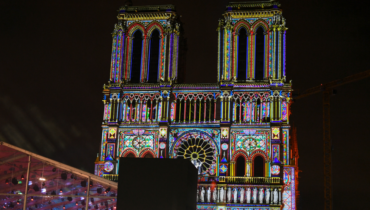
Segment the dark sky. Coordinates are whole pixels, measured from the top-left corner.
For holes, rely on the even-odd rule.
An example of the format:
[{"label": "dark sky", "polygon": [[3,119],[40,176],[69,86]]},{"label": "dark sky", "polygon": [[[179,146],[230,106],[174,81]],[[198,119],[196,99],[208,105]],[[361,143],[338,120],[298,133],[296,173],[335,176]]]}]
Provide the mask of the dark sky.
[{"label": "dark sky", "polygon": [[[36,1],[0,0],[0,7],[0,141],[4,141],[78,168],[93,172],[93,163],[99,150],[103,110],[102,97],[102,86],[109,76],[111,45],[111,33],[116,22],[117,10],[125,1],[58,1]],[[301,90],[369,69],[370,41],[369,37],[370,17],[367,1],[292,1],[281,1],[287,23],[287,77],[293,80],[293,89]],[[370,185],[368,178],[369,148],[368,121],[370,114],[368,110],[369,98],[370,78],[338,88],[338,94],[331,99],[331,131],[334,148],[333,155],[333,191],[335,209],[366,209]],[[159,4],[175,4],[183,24],[188,44],[185,82],[216,82],[217,37],[216,27],[228,1],[202,1],[198,0],[176,1],[164,0],[152,1],[134,1],[134,5]],[[294,102],[292,120],[297,128],[300,157],[299,166],[302,171],[300,181],[301,200],[299,209],[323,209],[323,199],[322,95],[319,94]]]}]

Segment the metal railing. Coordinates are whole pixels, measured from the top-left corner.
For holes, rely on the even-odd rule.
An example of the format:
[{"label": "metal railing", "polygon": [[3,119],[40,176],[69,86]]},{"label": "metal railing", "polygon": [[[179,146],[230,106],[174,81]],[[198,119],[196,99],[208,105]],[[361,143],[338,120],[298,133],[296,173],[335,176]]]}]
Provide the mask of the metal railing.
[{"label": "metal railing", "polygon": [[259,184],[280,184],[280,177],[245,177],[227,176],[220,176],[219,178],[219,182],[232,183],[242,183]]},{"label": "metal railing", "polygon": [[[244,184],[242,183],[249,184],[280,184],[280,180],[281,181],[280,177],[248,177],[228,176],[198,176],[198,183],[214,183],[212,182],[219,183],[227,183]],[[108,180],[117,182],[120,175],[116,174],[104,174],[103,177],[104,178]]]},{"label": "metal railing", "polygon": [[117,174],[104,174],[103,177],[104,178],[108,180],[118,182],[119,175]]}]

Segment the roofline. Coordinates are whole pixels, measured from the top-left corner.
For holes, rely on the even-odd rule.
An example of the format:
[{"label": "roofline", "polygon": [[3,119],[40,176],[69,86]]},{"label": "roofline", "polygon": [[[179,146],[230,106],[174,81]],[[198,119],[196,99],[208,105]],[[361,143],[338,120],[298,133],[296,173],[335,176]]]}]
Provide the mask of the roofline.
[{"label": "roofline", "polygon": [[2,141],[0,141],[0,145],[3,145],[18,151],[26,154],[30,156],[45,162],[48,164],[73,173],[87,178],[90,177],[91,180],[99,182],[102,184],[109,185],[107,186],[118,188],[118,183],[111,181],[108,180],[95,175],[76,168],[67,165],[53,160],[36,154],[20,148],[7,143]]}]

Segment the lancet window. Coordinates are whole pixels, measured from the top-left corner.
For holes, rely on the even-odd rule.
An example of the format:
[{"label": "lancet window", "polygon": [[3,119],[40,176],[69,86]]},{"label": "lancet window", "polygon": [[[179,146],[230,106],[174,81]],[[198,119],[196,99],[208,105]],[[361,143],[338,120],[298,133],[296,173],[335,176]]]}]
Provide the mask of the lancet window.
[{"label": "lancet window", "polygon": [[255,79],[258,80],[263,80],[264,76],[264,66],[265,60],[264,56],[265,52],[265,37],[263,27],[259,27],[256,32],[255,39]]},{"label": "lancet window", "polygon": [[242,27],[242,28],[239,29],[238,42],[238,51],[237,74],[237,79],[240,80],[246,80],[247,78],[247,66],[248,56],[248,40],[247,33],[246,29]]},{"label": "lancet window", "polygon": [[[217,114],[217,108],[219,107],[217,99],[218,95],[210,94],[182,94],[177,94],[177,95],[174,101],[171,106],[171,121],[174,123],[182,123],[186,122],[191,123],[207,123],[214,122],[218,119]],[[216,96],[216,98],[213,97]]]},{"label": "lancet window", "polygon": [[269,122],[270,113],[270,101],[268,93],[238,93],[233,96],[234,101],[233,108],[233,123],[262,123]]},{"label": "lancet window", "polygon": [[151,34],[149,46],[149,55],[148,74],[148,82],[150,83],[154,83],[158,82],[159,65],[160,37],[160,33],[157,29],[155,30],[154,30],[152,34]]},{"label": "lancet window", "polygon": [[135,83],[139,83],[140,81],[140,75],[142,55],[143,37],[142,39],[143,34],[142,34],[141,30],[136,30],[133,35],[132,48],[131,67],[131,82]]},{"label": "lancet window", "polygon": [[128,95],[124,95],[121,114],[122,114],[121,118],[122,122],[127,123],[145,123],[158,122],[161,116],[161,103],[160,99],[159,94],[150,94],[146,95],[142,94],[130,94],[132,95],[126,94]]}]

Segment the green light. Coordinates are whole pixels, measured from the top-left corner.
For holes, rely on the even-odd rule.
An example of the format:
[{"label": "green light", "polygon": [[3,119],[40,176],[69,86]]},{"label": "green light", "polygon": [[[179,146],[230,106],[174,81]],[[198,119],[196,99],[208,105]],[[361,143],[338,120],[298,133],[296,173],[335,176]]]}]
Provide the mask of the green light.
[{"label": "green light", "polygon": [[22,181],[18,181],[18,184],[22,184]]}]

